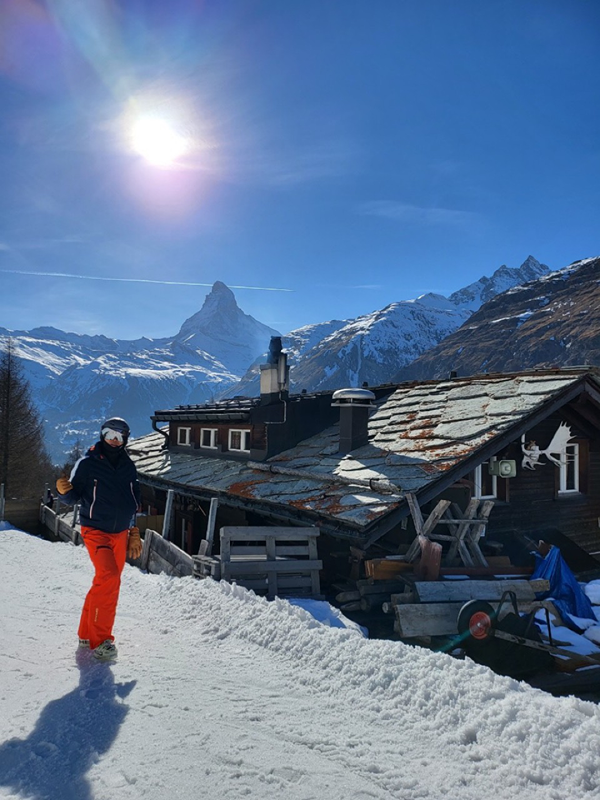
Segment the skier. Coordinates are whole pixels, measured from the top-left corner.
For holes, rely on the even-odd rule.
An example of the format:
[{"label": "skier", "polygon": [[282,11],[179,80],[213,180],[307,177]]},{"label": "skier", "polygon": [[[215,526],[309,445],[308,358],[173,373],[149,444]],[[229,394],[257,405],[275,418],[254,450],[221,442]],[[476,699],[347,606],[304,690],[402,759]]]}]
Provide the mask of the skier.
[{"label": "skier", "polygon": [[134,559],[140,556],[142,548],[139,529],[132,522],[140,505],[140,494],[136,468],[125,449],[130,432],[129,426],[125,420],[114,417],[102,423],[100,440],[89,449],[85,456],[76,462],[69,478],[61,477],[56,482],[56,487],[63,501],[70,504],[80,503],[81,535],[95,569],[93,582],[84,602],[79,628],[79,646],[91,648],[94,657],[100,660],[116,659],[117,651],[112,633],[119,595],[121,575],[127,556]]}]

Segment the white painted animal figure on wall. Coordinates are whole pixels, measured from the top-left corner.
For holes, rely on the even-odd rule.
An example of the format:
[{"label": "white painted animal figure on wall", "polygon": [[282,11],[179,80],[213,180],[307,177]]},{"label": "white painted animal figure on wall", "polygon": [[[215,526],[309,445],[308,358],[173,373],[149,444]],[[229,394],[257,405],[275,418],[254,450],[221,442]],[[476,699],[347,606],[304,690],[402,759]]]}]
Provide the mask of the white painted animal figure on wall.
[{"label": "white painted animal figure on wall", "polygon": [[541,456],[545,455],[547,459],[558,466],[563,463],[567,445],[572,436],[571,429],[566,423],[562,422],[556,431],[548,447],[542,451],[534,440],[525,443],[525,433],[521,438],[522,443],[521,446],[523,454],[522,464],[522,468],[534,470],[536,466],[540,463]]}]

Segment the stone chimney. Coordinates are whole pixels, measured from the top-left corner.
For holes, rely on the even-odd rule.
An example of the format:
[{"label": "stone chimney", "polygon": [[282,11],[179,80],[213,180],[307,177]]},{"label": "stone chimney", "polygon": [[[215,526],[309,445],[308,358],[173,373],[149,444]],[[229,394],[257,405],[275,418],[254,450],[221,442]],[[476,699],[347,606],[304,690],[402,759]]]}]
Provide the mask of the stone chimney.
[{"label": "stone chimney", "polygon": [[281,337],[272,336],[270,342],[267,363],[260,365],[260,392],[261,404],[267,404],[287,399],[289,395],[289,368],[287,364],[287,354],[282,351],[282,344]]},{"label": "stone chimney", "polygon": [[363,446],[368,443],[368,422],[370,410],[375,407],[372,401],[376,399],[374,393],[367,389],[351,388],[334,391],[332,398],[332,406],[340,407],[340,433],[339,452],[345,454]]}]

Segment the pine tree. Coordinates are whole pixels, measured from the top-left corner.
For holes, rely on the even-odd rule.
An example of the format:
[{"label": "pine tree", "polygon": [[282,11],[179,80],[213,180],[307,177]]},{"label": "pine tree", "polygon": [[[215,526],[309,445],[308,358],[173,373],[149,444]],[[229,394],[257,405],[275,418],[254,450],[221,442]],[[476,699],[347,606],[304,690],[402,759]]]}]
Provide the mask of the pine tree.
[{"label": "pine tree", "polygon": [[75,442],[68,456],[66,461],[61,470],[61,474],[68,477],[70,474],[76,462],[84,456],[85,452],[84,445],[79,437]]},{"label": "pine tree", "polygon": [[41,496],[44,483],[52,474],[53,469],[44,444],[42,422],[32,400],[28,381],[24,378],[21,367],[14,353],[12,342],[9,338],[0,354],[0,484],[4,483],[6,496],[23,497]]}]

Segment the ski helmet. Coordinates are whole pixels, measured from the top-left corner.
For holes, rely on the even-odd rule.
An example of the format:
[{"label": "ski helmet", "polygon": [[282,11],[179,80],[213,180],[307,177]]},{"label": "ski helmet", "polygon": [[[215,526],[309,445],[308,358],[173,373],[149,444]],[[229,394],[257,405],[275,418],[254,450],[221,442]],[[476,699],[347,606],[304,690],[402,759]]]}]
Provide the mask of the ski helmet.
[{"label": "ski helmet", "polygon": [[116,417],[106,420],[101,427],[101,438],[104,440],[108,431],[113,431],[119,433],[123,438],[123,445],[127,444],[130,433],[130,428],[127,422],[121,418]]}]

